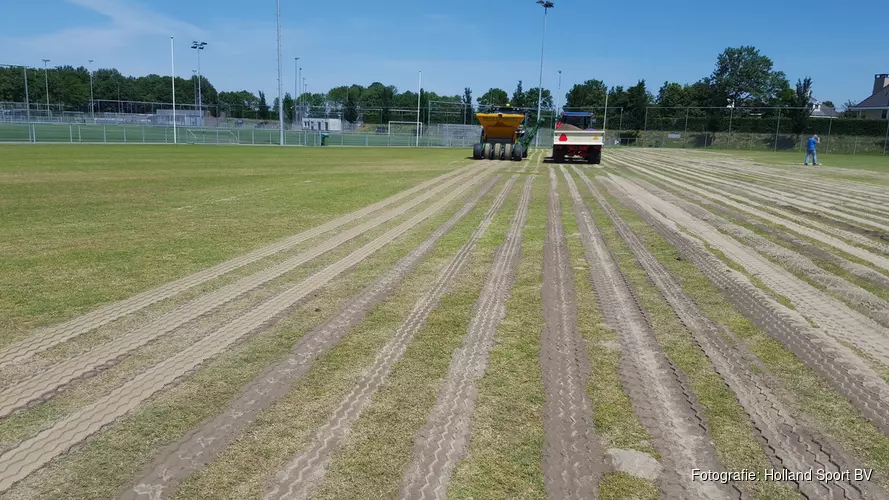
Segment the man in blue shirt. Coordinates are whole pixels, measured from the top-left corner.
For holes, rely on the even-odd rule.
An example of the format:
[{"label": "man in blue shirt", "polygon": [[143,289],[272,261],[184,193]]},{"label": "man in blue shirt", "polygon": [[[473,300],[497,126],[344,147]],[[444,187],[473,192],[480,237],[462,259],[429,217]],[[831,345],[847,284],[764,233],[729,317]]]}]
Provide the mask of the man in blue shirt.
[{"label": "man in blue shirt", "polygon": [[813,161],[813,165],[817,165],[816,145],[820,143],[820,139],[818,135],[814,135],[807,140],[807,153],[804,161],[804,165],[808,165],[809,156],[811,156]]}]

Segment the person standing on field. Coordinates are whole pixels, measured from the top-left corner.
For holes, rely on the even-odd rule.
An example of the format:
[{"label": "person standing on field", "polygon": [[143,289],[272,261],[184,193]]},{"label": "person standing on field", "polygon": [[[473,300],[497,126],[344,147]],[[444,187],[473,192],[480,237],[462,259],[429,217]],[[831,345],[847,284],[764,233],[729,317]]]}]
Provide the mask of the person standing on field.
[{"label": "person standing on field", "polygon": [[818,144],[820,144],[820,138],[818,135],[814,135],[807,140],[807,153],[804,161],[804,165],[808,166],[808,160],[810,156],[812,157],[813,165],[818,165],[817,161],[816,146]]}]

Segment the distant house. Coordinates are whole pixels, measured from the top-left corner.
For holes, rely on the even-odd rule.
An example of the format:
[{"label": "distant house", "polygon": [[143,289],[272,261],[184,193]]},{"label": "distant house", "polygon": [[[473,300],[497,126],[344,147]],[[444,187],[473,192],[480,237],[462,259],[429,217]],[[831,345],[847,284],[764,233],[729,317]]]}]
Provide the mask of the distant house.
[{"label": "distant house", "polygon": [[889,74],[876,74],[872,94],[872,95],[855,106],[848,108],[852,111],[859,111],[862,118],[886,120],[889,113]]},{"label": "distant house", "polygon": [[833,107],[825,105],[820,101],[814,98],[810,100],[810,105],[812,108],[812,112],[810,117],[815,118],[838,118],[841,114]]}]

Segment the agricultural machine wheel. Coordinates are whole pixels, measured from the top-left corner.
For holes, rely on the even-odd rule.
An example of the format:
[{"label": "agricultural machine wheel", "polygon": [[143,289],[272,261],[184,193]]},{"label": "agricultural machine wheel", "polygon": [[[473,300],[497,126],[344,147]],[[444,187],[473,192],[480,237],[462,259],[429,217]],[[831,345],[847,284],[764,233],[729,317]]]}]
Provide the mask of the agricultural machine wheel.
[{"label": "agricultural machine wheel", "polygon": [[513,151],[513,144],[505,144],[504,147],[503,160],[507,160],[508,161],[512,159]]},{"label": "agricultural machine wheel", "polygon": [[491,160],[493,159],[493,145],[490,143],[486,143],[485,142],[483,151],[484,153],[484,158]]},{"label": "agricultural machine wheel", "polygon": [[522,158],[527,158],[529,153],[527,149],[524,146],[522,149]]},{"label": "agricultural machine wheel", "polygon": [[524,155],[524,147],[520,144],[516,144],[513,149],[512,152],[512,160],[517,161],[521,161]]},{"label": "agricultural machine wheel", "polygon": [[473,158],[477,160],[483,158],[484,153],[484,149],[483,144],[479,143],[473,145]]},{"label": "agricultural machine wheel", "polygon": [[553,161],[556,163],[560,163],[560,164],[565,162],[566,158],[565,152],[557,149],[553,151]]},{"label": "agricultural machine wheel", "polygon": [[588,163],[593,164],[600,164],[601,162],[602,151],[600,150],[592,150],[589,155],[587,159]]},{"label": "agricultural machine wheel", "polygon": [[494,154],[493,159],[497,160],[501,160],[502,158],[502,144],[498,143],[497,143],[495,144],[494,145]]}]

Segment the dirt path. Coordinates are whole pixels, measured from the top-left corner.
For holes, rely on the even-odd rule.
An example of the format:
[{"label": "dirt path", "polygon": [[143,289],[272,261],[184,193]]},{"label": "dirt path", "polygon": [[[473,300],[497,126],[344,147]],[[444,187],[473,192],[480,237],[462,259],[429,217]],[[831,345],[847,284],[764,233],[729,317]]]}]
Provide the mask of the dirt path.
[{"label": "dirt path", "polygon": [[505,305],[515,277],[515,271],[520,258],[522,238],[529,207],[534,177],[528,177],[504,243],[496,250],[491,270],[486,277],[462,346],[454,352],[446,379],[427,423],[415,438],[413,458],[406,471],[398,498],[405,499],[445,498],[451,474],[455,465],[465,454],[468,447],[477,390],[476,381],[484,375],[488,357],[497,329],[505,314]]},{"label": "dirt path", "polygon": [[476,170],[466,167],[426,182],[357,211],[244,255],[120,301],[114,302],[86,314],[49,328],[36,331],[27,337],[7,347],[0,352],[0,367],[21,362],[53,346],[90,331],[203,283],[219,277],[227,273],[267,257],[286,250],[310,239],[355,221],[365,216],[425,190],[443,181],[452,183],[472,174]]},{"label": "dirt path", "polygon": [[[843,335],[848,332],[836,331],[836,323],[829,321],[814,329],[799,312],[784,307],[751,283],[745,275],[729,268],[707,250],[700,241],[684,233],[680,225],[719,249],[761,279],[769,279],[771,286],[789,282],[786,271],[778,269],[758,269],[759,260],[746,251],[722,240],[726,238],[705,224],[692,218],[679,209],[651,195],[633,183],[613,175],[609,180],[620,187],[611,192],[635,209],[671,243],[690,252],[694,262],[728,297],[751,321],[784,344],[812,369],[832,383],[837,391],[845,396],[871,421],[884,432],[889,432],[889,385],[859,357],[826,332]],[[815,300],[814,308],[820,306],[825,314],[835,312],[806,284],[809,290],[798,293],[781,286],[772,288],[786,296],[794,303]]]},{"label": "dirt path", "polygon": [[[490,181],[463,206],[459,211],[383,275],[341,307],[337,314],[305,336],[296,344],[288,357],[266,369],[243,389],[240,395],[224,410],[161,451],[153,463],[139,479],[121,495],[120,499],[153,498],[170,493],[190,474],[204,466],[242,434],[264,409],[271,406],[282,397],[310,370],[315,359],[337,345],[365,316],[374,306],[387,298],[398,285],[453,227],[477,205],[496,183],[499,176]],[[493,203],[498,208],[513,181],[509,181]]]},{"label": "dirt path", "polygon": [[430,313],[434,310],[467,264],[478,242],[487,232],[495,215],[502,206],[517,177],[513,175],[479,225],[467,241],[437,276],[432,286],[415,304],[409,315],[390,341],[380,352],[371,366],[366,370],[366,374],[343,400],[328,420],[316,433],[310,445],[285,465],[274,477],[264,497],[268,499],[281,498],[305,498],[319,486],[324,477],[331,455],[350,431],[352,426],[371,401],[374,394],[387,379],[393,367],[403,355],[414,336],[426,323]]},{"label": "dirt path", "polygon": [[689,471],[696,469],[716,471],[720,468],[702,420],[695,410],[695,404],[689,398],[691,393],[680,379],[679,370],[669,362],[661,351],[631,289],[593,220],[571,176],[563,170],[572,199],[590,272],[590,278],[605,319],[617,333],[624,354],[619,367],[622,382],[642,423],[652,435],[655,446],[661,454],[664,471],[660,486],[662,494],[666,498],[699,499],[740,498],[740,491],[734,486],[721,485],[717,483],[693,481]]},{"label": "dirt path", "polygon": [[598,499],[598,486],[605,467],[602,447],[594,433],[595,426],[592,411],[592,404],[586,391],[590,370],[587,348],[578,331],[572,267],[561,219],[562,212],[555,169],[550,169],[550,187],[547,223],[547,236],[544,247],[543,284],[542,295],[545,326],[542,332],[540,358],[546,397],[543,414],[545,438],[543,457],[544,482],[548,498],[571,499]]},{"label": "dirt path", "polygon": [[4,453],[0,457],[0,493],[13,484],[131,410],[156,393],[249,334],[269,324],[305,297],[444,208],[485,177],[486,172],[462,183],[437,202],[340,260],[322,269],[298,284],[283,291],[173,356],[149,368],[100,399],[70,415]]},{"label": "dirt path", "polygon": [[[722,335],[718,326],[700,310],[695,302],[682,292],[681,286],[650,252],[585,175],[578,171],[580,177],[603,209],[661,294],[690,333],[747,413],[765,444],[764,450],[775,468],[795,471],[813,468],[832,471],[847,470],[848,460],[839,452],[822,442],[816,441],[802,425],[796,421],[775,393],[757,373],[751,370],[751,365],[763,369],[757,360],[749,358],[748,353],[739,349]],[[811,499],[832,498],[861,498],[861,492],[851,480],[826,485],[814,482],[800,482],[794,484],[804,496]]]},{"label": "dirt path", "polygon": [[[91,350],[57,364],[0,392],[0,417],[8,415],[13,411],[54,392],[66,384],[114,364],[128,353],[174,331],[181,326],[208,313],[328,252],[353,239],[405,213],[459,182],[463,177],[458,176],[425,192],[402,205],[353,228],[343,232],[277,264],[192,300],[145,324]],[[487,174],[476,171],[475,176]]]}]

